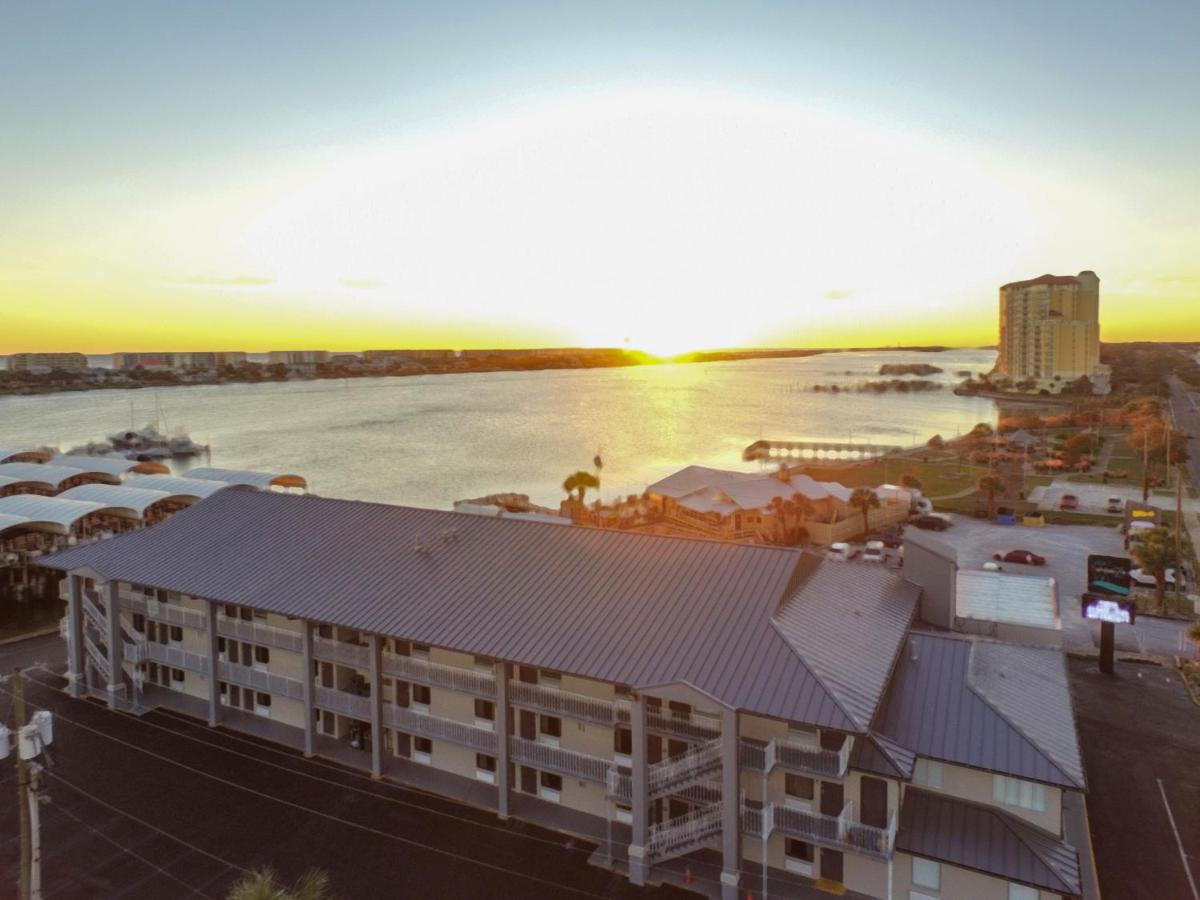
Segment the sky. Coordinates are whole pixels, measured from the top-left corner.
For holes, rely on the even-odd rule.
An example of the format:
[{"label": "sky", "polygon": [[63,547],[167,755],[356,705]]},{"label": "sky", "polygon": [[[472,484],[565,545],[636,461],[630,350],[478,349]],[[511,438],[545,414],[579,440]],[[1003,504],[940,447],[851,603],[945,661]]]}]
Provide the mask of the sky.
[{"label": "sky", "polygon": [[0,3],[0,353],[40,350],[359,349],[374,347],[626,346],[658,353],[736,346],[989,345],[997,340],[997,287],[1006,281],[1092,269],[1100,276],[1103,339],[1200,339],[1200,3],[751,2],[461,3]]}]

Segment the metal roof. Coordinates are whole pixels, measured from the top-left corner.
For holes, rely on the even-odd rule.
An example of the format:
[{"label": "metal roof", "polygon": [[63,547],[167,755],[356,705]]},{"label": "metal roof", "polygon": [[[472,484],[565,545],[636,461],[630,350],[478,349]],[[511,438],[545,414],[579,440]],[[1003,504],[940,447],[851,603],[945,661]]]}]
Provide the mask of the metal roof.
[{"label": "metal roof", "polygon": [[0,513],[0,533],[10,528],[24,525],[29,521],[23,516],[8,513]]},{"label": "metal roof", "polygon": [[307,482],[299,475],[287,473],[271,473],[255,471],[205,467],[187,470],[186,477],[195,479],[219,481],[231,484],[248,486],[264,490],[274,486],[307,488]]},{"label": "metal roof", "polygon": [[949,635],[912,632],[903,648],[887,694],[875,722],[875,730],[921,756],[1077,790],[1086,789],[1063,654],[1055,649],[1021,646]]},{"label": "metal roof", "polygon": [[648,486],[647,492],[678,498],[716,484],[738,480],[750,480],[762,477],[759,473],[731,471],[696,465],[690,465]]},{"label": "metal roof", "polygon": [[889,675],[917,606],[921,590],[895,572],[875,563],[830,561],[816,569],[797,591],[782,604],[773,620],[781,635],[805,662],[861,732],[867,730],[888,682]]},{"label": "metal roof", "polygon": [[813,501],[835,498],[847,502],[853,491],[836,482],[820,482],[804,474],[793,475],[786,481],[773,474],[739,472],[692,465],[649,486],[647,492],[674,498],[682,504],[699,511],[713,511],[724,512],[722,501],[734,504],[742,509],[766,509],[776,497],[787,499],[798,493]]},{"label": "metal roof", "polygon": [[24,449],[0,448],[0,464],[6,463],[12,461],[21,456],[34,456],[44,460],[48,459],[50,455],[49,451],[38,449],[32,449],[28,448]]},{"label": "metal roof", "polygon": [[53,525],[66,533],[79,519],[104,508],[103,504],[79,500],[68,500],[57,497],[46,497],[38,495],[21,494],[0,498],[0,515],[19,517],[24,520],[21,524],[28,525]]},{"label": "metal roof", "polygon": [[101,473],[119,477],[140,465],[137,461],[116,457],[105,456],[71,455],[56,454],[51,459],[49,464],[69,467],[92,473]]},{"label": "metal roof", "polygon": [[147,508],[160,501],[172,497],[168,492],[135,487],[128,485],[87,484],[72,488],[58,495],[58,499],[81,500],[100,503],[108,507],[119,507],[131,510],[139,517],[143,517]]},{"label": "metal roof", "polygon": [[[88,567],[104,578],[120,580],[588,677],[635,687],[686,682],[732,708],[847,731],[860,728],[772,625],[770,617],[799,582],[823,565],[820,557],[789,549],[621,532],[270,492],[224,491],[156,526],[49,557],[43,564],[63,570]],[[848,634],[860,619],[846,602],[843,623],[831,607],[811,626]]]},{"label": "metal roof", "polygon": [[905,791],[896,841],[897,849],[906,853],[985,873],[1012,882],[1017,882],[1059,895],[1081,896],[1079,859],[1076,849],[1056,836],[1000,809],[928,791],[910,788]]},{"label": "metal roof", "polygon": [[1062,629],[1059,611],[1055,578],[1050,577],[978,570],[958,570],[956,577],[956,615],[962,618],[1041,628],[1058,631]]},{"label": "metal roof", "polygon": [[22,462],[0,464],[0,477],[6,477],[14,479],[19,482],[34,482],[46,484],[56,488],[65,480],[83,474],[83,470],[71,467]]},{"label": "metal roof", "polygon": [[904,542],[913,544],[941,558],[957,564],[958,560],[957,548],[945,541],[933,536],[930,532],[914,527],[905,527],[904,532]]},{"label": "metal roof", "polygon": [[239,486],[227,482],[162,475],[140,475],[132,477],[125,482],[126,486],[165,492],[176,497],[188,497],[203,499],[219,492]]},{"label": "metal roof", "polygon": [[850,758],[851,768],[892,778],[907,780],[912,777],[916,759],[915,754],[876,732],[870,731],[864,738],[856,740]]}]

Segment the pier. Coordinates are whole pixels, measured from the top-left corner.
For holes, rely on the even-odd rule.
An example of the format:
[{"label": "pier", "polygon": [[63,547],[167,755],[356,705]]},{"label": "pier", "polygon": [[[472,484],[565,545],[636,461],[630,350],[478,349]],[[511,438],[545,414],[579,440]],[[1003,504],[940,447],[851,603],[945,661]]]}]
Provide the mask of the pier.
[{"label": "pier", "polygon": [[835,459],[859,461],[881,457],[901,450],[900,445],[862,443],[858,442],[765,440],[760,439],[747,446],[743,452],[743,461],[785,461],[803,459],[831,460]]}]

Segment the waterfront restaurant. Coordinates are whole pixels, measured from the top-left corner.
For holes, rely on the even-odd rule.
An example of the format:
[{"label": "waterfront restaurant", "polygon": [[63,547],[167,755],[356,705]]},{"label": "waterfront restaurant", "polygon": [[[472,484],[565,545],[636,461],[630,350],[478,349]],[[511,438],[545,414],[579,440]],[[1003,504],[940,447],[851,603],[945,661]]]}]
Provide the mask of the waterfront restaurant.
[{"label": "waterfront restaurant", "polygon": [[850,898],[941,897],[1025,900],[1080,896],[1080,864],[1063,828],[1076,827],[1084,781],[1063,657],[1059,652],[918,630],[923,597],[953,575],[934,556],[908,576],[870,564],[827,562],[802,550],[658,536],[269,492],[226,490],[148,530],[63,552],[43,562],[64,574],[69,691],[136,713],[162,706],[359,769],[595,841],[592,862],[627,874],[634,884],[670,882],[733,900],[768,883],[771,896],[809,896],[815,884]]}]

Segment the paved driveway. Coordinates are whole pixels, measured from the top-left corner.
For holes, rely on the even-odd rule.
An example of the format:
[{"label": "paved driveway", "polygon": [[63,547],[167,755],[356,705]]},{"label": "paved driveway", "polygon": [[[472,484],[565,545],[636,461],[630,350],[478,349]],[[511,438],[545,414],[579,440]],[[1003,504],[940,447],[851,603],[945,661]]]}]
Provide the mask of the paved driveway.
[{"label": "paved driveway", "polygon": [[[992,558],[992,553],[1020,549],[1028,549],[1048,559],[1044,567],[1004,564],[1006,571],[1055,577],[1057,584],[1065,649],[1085,651],[1099,645],[1099,624],[1084,620],[1080,614],[1080,598],[1086,586],[1086,562],[1088,554],[1125,555],[1122,536],[1116,526],[1048,525],[1039,529],[1016,525],[1008,527],[955,514],[954,526],[936,537],[958,549],[960,568],[977,569]],[[1117,627],[1117,646],[1119,650],[1164,655],[1195,655],[1196,650],[1183,636],[1187,626],[1182,622],[1141,617],[1134,627]]]},{"label": "paved driveway", "polygon": [[[1029,499],[1034,502],[1044,511],[1059,510],[1061,498],[1066,494],[1075,494],[1079,502],[1077,512],[1112,516],[1115,523],[1123,519],[1123,505],[1125,500],[1141,501],[1141,488],[1128,485],[1098,485],[1083,483],[1073,483],[1063,479],[1056,479],[1050,486],[1037,486],[1029,493]],[[1164,511],[1174,511],[1176,504],[1175,497],[1156,496],[1152,492],[1147,503]],[[1110,497],[1117,497],[1122,502],[1122,513],[1108,513],[1107,502]],[[1195,513],[1197,507],[1196,500],[1184,499],[1185,510]]]}]

